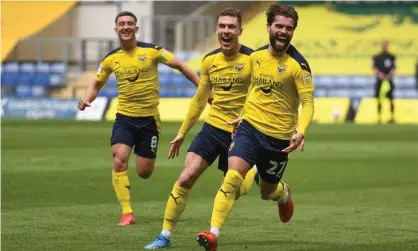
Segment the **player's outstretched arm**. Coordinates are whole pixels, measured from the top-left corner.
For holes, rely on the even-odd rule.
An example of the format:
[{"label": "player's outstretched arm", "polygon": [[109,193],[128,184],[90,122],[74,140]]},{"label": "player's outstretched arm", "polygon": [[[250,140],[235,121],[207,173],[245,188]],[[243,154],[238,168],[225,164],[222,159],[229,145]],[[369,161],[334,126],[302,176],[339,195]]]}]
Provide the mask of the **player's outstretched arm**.
[{"label": "player's outstretched arm", "polygon": [[179,71],[196,86],[198,86],[200,78],[199,77],[194,71],[183,62],[177,58],[174,58],[168,66]]},{"label": "player's outstretched arm", "polygon": [[282,152],[291,152],[295,150],[302,144],[303,144],[301,147],[301,151],[303,151],[305,134],[312,121],[314,113],[313,91],[309,91],[307,92],[299,93],[299,97],[302,105],[302,112],[300,117],[299,124],[297,131],[292,137],[292,142],[289,147],[285,148]]},{"label": "player's outstretched arm", "polygon": [[85,94],[83,98],[79,101],[78,105],[78,109],[82,111],[87,107],[90,107],[92,102],[95,100],[98,95],[99,92],[103,85],[102,83],[97,80],[95,80],[89,84],[85,92]]},{"label": "player's outstretched arm", "polygon": [[208,98],[212,90],[212,85],[208,82],[204,81],[205,78],[202,78],[201,82],[198,87],[196,92],[190,104],[186,117],[183,122],[178,134],[172,142],[170,142],[171,146],[169,151],[168,158],[173,158],[179,155],[180,147],[184,140],[184,138],[188,131],[193,127],[200,117],[206,106]]}]

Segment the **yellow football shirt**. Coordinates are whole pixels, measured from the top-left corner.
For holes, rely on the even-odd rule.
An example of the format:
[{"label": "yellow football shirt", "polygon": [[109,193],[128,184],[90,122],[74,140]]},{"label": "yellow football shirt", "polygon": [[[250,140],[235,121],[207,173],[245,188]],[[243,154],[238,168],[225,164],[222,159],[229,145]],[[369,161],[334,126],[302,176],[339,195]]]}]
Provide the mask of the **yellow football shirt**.
[{"label": "yellow football shirt", "polygon": [[159,116],[158,106],[160,97],[159,92],[158,69],[158,63],[162,63],[168,65],[173,61],[174,55],[168,51],[158,46],[149,43],[137,42],[137,46],[132,51],[125,51],[119,48],[112,51],[102,60],[95,79],[104,85],[113,71],[115,74],[118,86],[118,101],[117,112],[124,115],[134,117]]},{"label": "yellow football shirt", "polygon": [[[309,107],[306,111],[304,121],[303,126],[303,132],[309,125],[313,116],[313,97],[314,87],[311,75],[311,71],[307,62],[299,52],[291,44],[286,53],[279,57],[272,56],[267,50],[268,46],[263,47],[251,54],[250,61],[252,69],[251,90],[247,99],[244,109],[243,119],[247,121],[258,130],[267,135],[278,139],[289,140],[295,131],[298,124],[298,108],[301,102],[303,107]],[[302,111],[302,117],[304,116]]]},{"label": "yellow football shirt", "polygon": [[226,57],[219,48],[207,54],[202,61],[200,82],[198,88],[190,106],[188,114],[179,131],[180,135],[187,133],[197,118],[203,111],[207,101],[207,95],[201,93],[213,87],[214,91],[214,98],[207,116],[205,122],[213,126],[231,133],[234,127],[226,123],[238,118],[245,102],[251,79],[250,54],[254,51],[242,44],[238,54],[232,57]]}]

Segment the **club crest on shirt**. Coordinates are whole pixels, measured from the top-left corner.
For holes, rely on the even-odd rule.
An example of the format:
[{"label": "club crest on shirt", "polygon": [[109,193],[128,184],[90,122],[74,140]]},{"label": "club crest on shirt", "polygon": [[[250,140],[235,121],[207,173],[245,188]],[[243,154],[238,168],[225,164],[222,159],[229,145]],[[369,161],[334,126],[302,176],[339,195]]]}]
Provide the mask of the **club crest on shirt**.
[{"label": "club crest on shirt", "polygon": [[235,65],[235,70],[238,72],[242,72],[244,68],[245,65],[241,63],[239,63]]},{"label": "club crest on shirt", "polygon": [[279,74],[283,74],[285,71],[287,67],[287,65],[280,63],[278,67],[278,72]]},{"label": "club crest on shirt", "polygon": [[146,58],[146,54],[140,54],[139,56],[138,54],[138,58],[141,62],[145,62]]}]

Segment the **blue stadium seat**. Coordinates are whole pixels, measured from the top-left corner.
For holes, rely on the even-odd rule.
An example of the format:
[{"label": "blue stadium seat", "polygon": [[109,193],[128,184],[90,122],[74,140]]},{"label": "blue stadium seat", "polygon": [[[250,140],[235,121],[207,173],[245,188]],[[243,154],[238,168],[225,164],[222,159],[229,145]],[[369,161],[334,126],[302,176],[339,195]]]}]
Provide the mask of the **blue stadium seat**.
[{"label": "blue stadium seat", "polygon": [[50,72],[52,73],[61,74],[59,75],[65,74],[67,69],[66,70],[66,65],[63,63],[52,63],[50,67]]},{"label": "blue stadium seat", "polygon": [[32,90],[31,86],[27,85],[20,85],[20,84],[16,86],[16,96],[19,97],[32,97]]},{"label": "blue stadium seat", "polygon": [[159,74],[159,82],[162,87],[167,87],[171,85],[171,76],[173,75],[166,73],[161,73],[163,74]]},{"label": "blue stadium seat", "polygon": [[30,85],[32,84],[35,77],[35,73],[31,72],[21,72],[19,75],[17,82],[18,84],[25,85]]},{"label": "blue stadium seat", "polygon": [[394,97],[397,98],[418,98],[418,93],[416,89],[414,88],[412,89],[395,89],[394,92]]},{"label": "blue stadium seat", "polygon": [[49,85],[52,86],[57,86],[61,85],[62,80],[60,75],[55,74],[51,74],[50,76],[49,74]]},{"label": "blue stadium seat", "polygon": [[315,89],[314,96],[317,97],[326,97],[327,93],[328,92],[324,89]]},{"label": "blue stadium seat", "polygon": [[36,86],[32,86],[32,96],[35,97],[44,97],[46,93],[45,87],[44,86],[34,85]]},{"label": "blue stadium seat", "polygon": [[50,65],[47,63],[38,63],[36,66],[36,72],[41,73],[49,73],[50,71]]},{"label": "blue stadium seat", "polygon": [[4,71],[1,76],[2,84],[3,85],[16,85],[19,75],[17,72],[8,72]]},{"label": "blue stadium seat", "polygon": [[196,91],[196,88],[187,88],[186,90],[185,88],[184,96],[189,97],[193,97]]},{"label": "blue stadium seat", "polygon": [[365,76],[356,76],[352,77],[352,87],[359,88],[363,88],[370,85],[374,84],[374,78],[369,77]]},{"label": "blue stadium seat", "polygon": [[183,88],[179,88],[175,90],[175,97],[186,97],[186,91],[184,90],[187,90]]},{"label": "blue stadium seat", "polygon": [[351,93],[350,89],[338,88],[340,89],[336,89],[330,90],[328,92],[328,97],[351,97]]},{"label": "blue stadium seat", "polygon": [[180,88],[189,87],[190,81],[183,76],[184,75],[179,74],[175,74],[171,76],[172,82],[172,84],[177,87],[175,88]]},{"label": "blue stadium seat", "polygon": [[318,82],[314,83],[317,85],[315,86],[321,87],[319,86],[324,87],[325,87],[329,88],[333,86],[333,78],[328,76],[318,76],[316,81]]},{"label": "blue stadium seat", "polygon": [[34,63],[26,62],[27,63],[22,63],[20,66],[20,70],[18,70],[22,73],[34,73],[35,71],[35,65]]},{"label": "blue stadium seat", "polygon": [[160,97],[170,97],[170,90],[167,88],[160,88]]},{"label": "blue stadium seat", "polygon": [[35,85],[42,85],[47,86],[49,83],[49,73],[45,72],[36,72],[32,83]]},{"label": "blue stadium seat", "polygon": [[395,76],[394,81],[395,88],[404,88],[408,89],[411,88],[415,88],[415,79],[412,77],[396,77]]},{"label": "blue stadium seat", "polygon": [[342,87],[346,87],[346,88],[351,86],[352,80],[349,76],[341,76],[337,77],[333,77],[332,83],[333,81],[333,87],[338,87],[338,88]]},{"label": "blue stadium seat", "polygon": [[169,67],[163,64],[159,64],[158,67],[158,72],[161,73],[169,73],[174,72],[172,71],[174,70]]},{"label": "blue stadium seat", "polygon": [[7,63],[3,65],[2,70],[2,74],[1,78],[2,82],[2,85],[16,85],[19,75],[19,64],[14,62],[12,63]]}]

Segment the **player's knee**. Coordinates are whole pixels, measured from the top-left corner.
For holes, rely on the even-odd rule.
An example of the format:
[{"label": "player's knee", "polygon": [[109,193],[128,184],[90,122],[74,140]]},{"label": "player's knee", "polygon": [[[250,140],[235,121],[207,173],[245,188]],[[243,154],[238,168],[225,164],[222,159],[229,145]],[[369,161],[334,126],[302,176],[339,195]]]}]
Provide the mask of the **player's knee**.
[{"label": "player's knee", "polygon": [[115,172],[123,172],[127,170],[128,164],[127,165],[128,161],[126,159],[122,158],[117,154],[114,154],[113,157],[113,164]]},{"label": "player's knee", "polygon": [[154,167],[152,163],[152,167],[151,165],[141,167],[137,167],[137,172],[138,176],[144,179],[146,179],[150,178],[153,172]]},{"label": "player's knee", "polygon": [[142,158],[142,157],[137,156],[136,163],[136,167],[138,176],[144,179],[146,179],[150,178],[153,172],[155,163],[155,159]]},{"label": "player's knee", "polygon": [[194,175],[194,173],[189,171],[189,170],[186,166],[186,168],[181,174],[177,182],[179,186],[189,189],[191,189],[194,184],[196,180],[196,175]]}]

